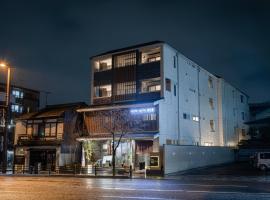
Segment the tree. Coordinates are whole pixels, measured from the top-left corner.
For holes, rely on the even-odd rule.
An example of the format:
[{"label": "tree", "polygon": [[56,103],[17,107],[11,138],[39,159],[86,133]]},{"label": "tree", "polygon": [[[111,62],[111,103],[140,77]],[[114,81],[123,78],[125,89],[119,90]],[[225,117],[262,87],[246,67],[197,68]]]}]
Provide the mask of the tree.
[{"label": "tree", "polygon": [[124,136],[130,133],[138,132],[142,130],[143,125],[142,121],[142,117],[138,115],[133,115],[131,114],[129,109],[120,109],[116,108],[118,109],[104,110],[94,111],[89,114],[89,118],[91,122],[91,123],[93,127],[95,123],[96,124],[98,125],[94,128],[90,128],[88,129],[90,133],[88,134],[91,134],[91,132],[106,133],[110,134],[112,138],[112,168],[113,176],[115,176],[116,172],[116,152]]}]

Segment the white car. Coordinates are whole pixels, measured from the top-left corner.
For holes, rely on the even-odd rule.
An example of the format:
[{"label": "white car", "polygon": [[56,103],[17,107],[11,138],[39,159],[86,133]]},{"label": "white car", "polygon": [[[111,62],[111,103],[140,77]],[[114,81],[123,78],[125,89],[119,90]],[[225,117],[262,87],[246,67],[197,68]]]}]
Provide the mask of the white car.
[{"label": "white car", "polygon": [[268,170],[266,169],[270,169],[270,152],[258,152],[255,157],[255,161],[256,167],[263,171]]}]

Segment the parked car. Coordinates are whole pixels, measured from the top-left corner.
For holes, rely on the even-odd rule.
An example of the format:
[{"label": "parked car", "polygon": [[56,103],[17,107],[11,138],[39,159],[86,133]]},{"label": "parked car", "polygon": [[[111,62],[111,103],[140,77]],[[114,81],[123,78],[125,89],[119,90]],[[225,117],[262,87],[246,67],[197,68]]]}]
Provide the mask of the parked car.
[{"label": "parked car", "polygon": [[264,171],[268,169],[270,169],[270,152],[257,152],[256,156],[255,157],[255,166],[261,170]]}]

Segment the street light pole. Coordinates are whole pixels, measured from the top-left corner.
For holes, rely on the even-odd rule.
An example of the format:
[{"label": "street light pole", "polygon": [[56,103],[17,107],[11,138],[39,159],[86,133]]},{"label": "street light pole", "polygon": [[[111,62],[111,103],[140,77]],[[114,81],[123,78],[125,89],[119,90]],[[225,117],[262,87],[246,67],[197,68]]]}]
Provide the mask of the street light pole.
[{"label": "street light pole", "polygon": [[10,105],[10,92],[11,74],[11,68],[4,64],[1,64],[0,66],[3,67],[7,68],[7,75],[6,92],[6,96],[5,113],[5,128],[3,138],[3,144],[2,161],[2,173],[6,173],[7,169],[7,154],[8,136],[8,129],[9,123]]}]

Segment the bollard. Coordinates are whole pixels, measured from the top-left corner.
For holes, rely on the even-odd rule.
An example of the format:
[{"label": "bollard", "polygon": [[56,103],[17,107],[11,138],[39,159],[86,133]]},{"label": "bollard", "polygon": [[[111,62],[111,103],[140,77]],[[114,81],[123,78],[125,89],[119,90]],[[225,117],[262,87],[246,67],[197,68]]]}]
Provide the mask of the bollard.
[{"label": "bollard", "polygon": [[95,164],[94,169],[94,173],[96,177],[97,175],[97,166]]},{"label": "bollard", "polygon": [[129,177],[132,178],[132,165],[130,165],[129,173]]}]

